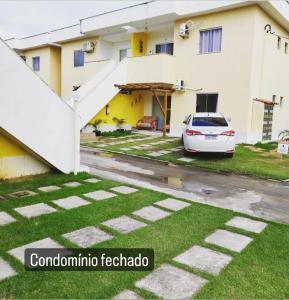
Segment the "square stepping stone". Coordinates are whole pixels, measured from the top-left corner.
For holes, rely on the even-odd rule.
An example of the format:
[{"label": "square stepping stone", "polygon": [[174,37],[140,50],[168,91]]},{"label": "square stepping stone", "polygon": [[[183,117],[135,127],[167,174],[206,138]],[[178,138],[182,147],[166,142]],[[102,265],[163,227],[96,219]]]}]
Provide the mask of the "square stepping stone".
[{"label": "square stepping stone", "polygon": [[2,196],[0,196],[0,201],[3,200],[4,200],[6,199]]},{"label": "square stepping stone", "polygon": [[133,193],[138,191],[137,189],[126,186],[119,186],[117,187],[111,188],[111,190],[112,190],[119,193],[124,194],[128,194]]},{"label": "square stepping stone", "polygon": [[91,178],[83,180],[84,182],[89,183],[97,183],[101,181],[102,180],[100,180],[96,178]]},{"label": "square stepping stone", "polygon": [[96,146],[100,147],[105,147],[109,145],[107,144],[100,144]]},{"label": "square stepping stone", "polygon": [[267,223],[250,219],[249,218],[241,217],[236,216],[227,222],[226,225],[242,229],[247,231],[256,233],[260,233],[266,228],[267,224]]},{"label": "square stepping stone", "polygon": [[144,148],[141,146],[133,146],[130,148],[138,150],[142,150]]},{"label": "square stepping stone", "polygon": [[116,196],[117,195],[103,190],[99,190],[97,191],[91,192],[83,195],[90,198],[91,198],[97,201],[99,201],[111,198]]},{"label": "square stepping stone", "polygon": [[120,148],[121,151],[130,151],[131,149],[132,148],[123,147],[125,148]]},{"label": "square stepping stone", "polygon": [[77,187],[81,185],[80,183],[75,181],[76,182],[68,182],[63,184],[63,186],[70,187]]},{"label": "square stepping stone", "polygon": [[69,233],[63,234],[62,236],[72,242],[83,248],[86,248],[91,246],[113,238],[113,236],[100,229],[93,226],[89,226]]},{"label": "square stepping stone", "polygon": [[183,158],[179,158],[178,161],[186,162],[190,162],[194,161],[194,159],[185,157],[181,157]]},{"label": "square stepping stone", "polygon": [[28,248],[49,248],[47,249],[54,248],[65,248],[57,242],[50,238],[46,238],[35,242],[30,243],[20,247],[12,249],[13,250],[8,251],[9,254],[13,256],[24,264],[25,262],[25,250]]},{"label": "square stepping stone", "polygon": [[133,291],[129,290],[124,290],[112,298],[113,299],[128,300],[133,299],[131,300],[136,299],[144,299],[138,295],[138,294]]},{"label": "square stepping stone", "polygon": [[158,152],[164,154],[169,154],[171,152],[167,150],[162,150]]},{"label": "square stepping stone", "polygon": [[77,196],[71,196],[66,198],[65,198],[52,201],[52,202],[60,207],[61,207],[67,210],[75,208],[86,205],[90,204],[90,202],[81,198]]},{"label": "square stepping stone", "polygon": [[154,222],[155,221],[157,221],[170,215],[171,213],[165,211],[155,207],[151,206],[148,206],[134,212],[131,214],[133,214],[142,218],[146,220]]},{"label": "square stepping stone", "polygon": [[32,191],[26,190],[22,191],[20,191],[9,194],[10,197],[15,198],[20,198],[29,196],[33,196],[37,194],[36,193]]},{"label": "square stepping stone", "polygon": [[39,190],[43,192],[51,192],[61,189],[61,188],[57,186],[53,186],[53,185],[51,186],[46,186],[38,188],[38,190]]},{"label": "square stepping stone", "polygon": [[154,204],[173,211],[177,211],[182,209],[191,205],[192,204],[182,201],[171,198],[167,198],[169,199],[162,200],[155,203]]},{"label": "square stepping stone", "polygon": [[16,219],[8,214],[9,213],[4,212],[0,212],[0,226],[7,225],[16,221]]},{"label": "square stepping stone", "polygon": [[102,223],[102,224],[119,232],[125,234],[143,227],[147,226],[148,225],[144,223],[126,216],[122,216],[120,217],[114,218],[106,221]]},{"label": "square stepping stone", "polygon": [[239,253],[240,252],[253,240],[252,238],[239,234],[224,230],[216,230],[216,231],[205,239],[205,242],[219,246]]},{"label": "square stepping stone", "polygon": [[190,298],[200,289],[207,283],[207,280],[188,272],[176,267],[172,266],[168,264],[165,264],[160,267],[144,278],[136,282],[135,286],[150,292],[161,298],[168,299],[186,299]]},{"label": "square stepping stone", "polygon": [[15,208],[14,210],[21,215],[27,218],[30,218],[39,216],[45,214],[53,213],[53,212],[57,211],[56,209],[44,203],[40,203],[36,204],[22,207]]},{"label": "square stepping stone", "polygon": [[149,152],[151,153],[147,153],[147,155],[153,157],[157,157],[163,155],[162,153],[158,152]]},{"label": "square stepping stone", "polygon": [[0,281],[9,277],[16,275],[17,273],[10,265],[9,263],[4,260],[4,259],[0,257]]},{"label": "square stepping stone", "polygon": [[206,248],[198,246],[193,246],[193,247],[181,254],[174,258],[174,260],[180,263],[213,275],[217,275],[229,264],[232,259],[232,257],[228,255]]}]

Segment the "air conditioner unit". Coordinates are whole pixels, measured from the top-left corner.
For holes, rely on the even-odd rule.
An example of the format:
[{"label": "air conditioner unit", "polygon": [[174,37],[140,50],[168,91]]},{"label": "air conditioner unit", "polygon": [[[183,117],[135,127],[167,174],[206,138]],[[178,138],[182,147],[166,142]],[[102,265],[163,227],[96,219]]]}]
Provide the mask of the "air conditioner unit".
[{"label": "air conditioner unit", "polygon": [[88,41],[84,43],[83,44],[83,52],[90,53],[94,51],[94,48],[95,46],[93,42]]},{"label": "air conditioner unit", "polygon": [[184,81],[182,80],[177,80],[176,83],[176,90],[179,91],[184,91]]},{"label": "air conditioner unit", "polygon": [[182,23],[179,28],[179,36],[183,38],[188,38],[189,36],[189,27],[186,23]]}]

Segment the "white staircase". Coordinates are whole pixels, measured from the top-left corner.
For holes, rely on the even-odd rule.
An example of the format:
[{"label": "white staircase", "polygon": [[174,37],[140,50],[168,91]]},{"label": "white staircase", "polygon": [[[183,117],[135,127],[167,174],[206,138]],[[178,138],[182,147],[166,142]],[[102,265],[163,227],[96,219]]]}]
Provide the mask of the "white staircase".
[{"label": "white staircase", "polygon": [[126,58],[121,61],[118,65],[112,60],[100,71],[89,81],[74,92],[72,98],[78,99],[77,111],[80,119],[80,124],[79,122],[80,129],[84,127],[107,103],[119,92],[119,89],[114,86],[115,83],[121,84],[126,83],[127,77],[127,73],[128,63]]},{"label": "white staircase", "polygon": [[76,152],[75,133],[74,126],[75,122],[73,109],[66,103],[59,98],[24,62],[24,61],[0,39],[0,128],[2,128],[28,148],[32,152],[54,167],[65,173],[73,171],[76,165],[79,164]]}]

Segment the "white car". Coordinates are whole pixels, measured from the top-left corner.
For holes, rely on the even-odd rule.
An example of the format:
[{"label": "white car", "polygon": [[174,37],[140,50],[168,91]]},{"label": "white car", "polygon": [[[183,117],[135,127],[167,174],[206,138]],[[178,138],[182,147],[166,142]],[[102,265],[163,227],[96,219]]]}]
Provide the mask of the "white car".
[{"label": "white car", "polygon": [[229,120],[220,113],[194,113],[189,115],[183,123],[185,124],[183,131],[182,139],[183,141],[185,154],[201,152],[209,152],[224,153],[228,157],[233,157],[235,150],[235,131],[231,128]]}]

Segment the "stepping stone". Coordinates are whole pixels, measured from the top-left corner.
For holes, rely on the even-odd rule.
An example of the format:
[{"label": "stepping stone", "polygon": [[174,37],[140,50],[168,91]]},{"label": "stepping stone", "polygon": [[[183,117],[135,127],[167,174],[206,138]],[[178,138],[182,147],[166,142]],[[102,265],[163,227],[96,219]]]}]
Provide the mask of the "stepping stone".
[{"label": "stepping stone", "polygon": [[80,183],[75,181],[76,182],[68,182],[63,184],[64,186],[69,187],[77,187],[81,185]]},{"label": "stepping stone", "polygon": [[4,212],[0,212],[0,226],[7,225],[16,221],[16,219],[8,214],[9,213]]},{"label": "stepping stone", "polygon": [[163,155],[162,153],[158,152],[150,152],[152,153],[147,153],[147,155],[153,157],[157,157]]},{"label": "stepping stone", "polygon": [[219,246],[239,253],[240,252],[253,240],[252,238],[239,234],[224,230],[216,230],[216,231],[205,239],[205,242]]},{"label": "stepping stone", "polygon": [[186,162],[190,162],[194,161],[194,159],[185,157],[181,157],[183,158],[179,158],[178,161]]},{"label": "stepping stone", "polygon": [[61,189],[61,188],[57,186],[53,186],[53,185],[51,186],[46,186],[38,188],[38,190],[39,190],[43,192],[51,192]]},{"label": "stepping stone", "polygon": [[100,147],[105,147],[109,145],[107,144],[100,144],[96,146]]},{"label": "stepping stone", "polygon": [[121,151],[130,151],[131,149],[132,148],[123,147],[125,148],[120,148]]},{"label": "stepping stone", "polygon": [[91,178],[83,180],[84,182],[91,183],[97,183],[101,181],[102,180],[100,180],[96,178]]},{"label": "stepping stone", "polygon": [[144,148],[141,146],[133,146],[130,148],[138,150],[142,150]]},{"label": "stepping stone", "polygon": [[119,193],[124,194],[128,194],[133,193],[138,191],[137,189],[125,186],[119,186],[117,187],[111,188],[111,190],[112,190]]},{"label": "stepping stone", "polygon": [[14,276],[18,273],[11,267],[9,263],[7,263],[4,259],[0,257],[0,281],[9,277]]},{"label": "stepping stone", "polygon": [[61,207],[67,210],[82,206],[90,204],[90,202],[81,198],[77,196],[72,196],[65,198],[52,201],[52,202],[60,207]]},{"label": "stepping stone", "polygon": [[6,199],[2,196],[0,196],[0,201],[3,200],[4,200]]},{"label": "stepping stone", "polygon": [[226,225],[242,229],[247,231],[256,233],[260,233],[266,228],[267,224],[267,223],[250,219],[249,218],[241,217],[236,216],[227,222]]},{"label": "stepping stone", "polygon": [[62,235],[62,236],[72,242],[83,248],[86,248],[91,246],[113,238],[113,236],[103,231],[98,228],[91,226],[90,226],[68,233]]},{"label": "stepping stone", "polygon": [[25,250],[28,248],[49,248],[47,249],[56,248],[65,248],[57,242],[50,238],[46,238],[35,242],[30,243],[20,247],[12,249],[13,250],[8,251],[9,254],[13,256],[19,260],[24,264],[25,262]]},{"label": "stepping stone", "polygon": [[155,207],[151,206],[148,206],[134,212],[131,214],[133,214],[142,218],[146,220],[154,222],[155,221],[157,221],[170,215],[171,213],[165,211]]},{"label": "stepping stone", "polygon": [[135,286],[150,292],[161,298],[168,299],[186,299],[190,298],[200,289],[208,282],[204,279],[191,273],[170,265],[169,264],[165,264],[160,267],[144,278],[136,282]]},{"label": "stepping stone", "polygon": [[153,145],[158,145],[162,143],[160,142],[153,142],[149,144]]},{"label": "stepping stone", "polygon": [[21,215],[27,218],[36,217],[41,215],[46,214],[52,213],[57,211],[56,209],[44,203],[40,203],[36,204],[22,207],[15,208],[14,210]]},{"label": "stepping stone", "polygon": [[136,299],[144,299],[138,295],[138,294],[133,291],[129,290],[124,290],[112,298],[113,299],[128,300],[133,299],[131,300]]},{"label": "stepping stone", "polygon": [[228,255],[206,248],[198,246],[194,246],[178,256],[174,258],[175,261],[188,266],[213,275],[217,275],[229,264],[232,259],[232,257]]},{"label": "stepping stone", "polygon": [[173,148],[168,150],[172,151],[170,152],[176,152],[181,150],[178,148]]},{"label": "stepping stone", "polygon": [[10,197],[15,198],[20,198],[29,196],[33,196],[37,194],[36,193],[32,191],[26,190],[22,191],[20,191],[9,194]]},{"label": "stepping stone", "polygon": [[144,223],[126,216],[122,216],[120,217],[114,218],[106,221],[102,223],[102,224],[119,232],[125,234],[143,227],[147,226],[148,225]]},{"label": "stepping stone", "polygon": [[171,152],[167,150],[162,150],[158,152],[164,154],[169,154]]},{"label": "stepping stone", "polygon": [[182,209],[191,205],[192,204],[182,201],[171,198],[167,198],[169,199],[162,200],[155,203],[154,204],[173,211],[177,211]]},{"label": "stepping stone", "polygon": [[91,198],[97,201],[108,199],[114,197],[118,195],[102,190],[98,190],[98,191],[91,192],[83,195],[90,198]]}]

